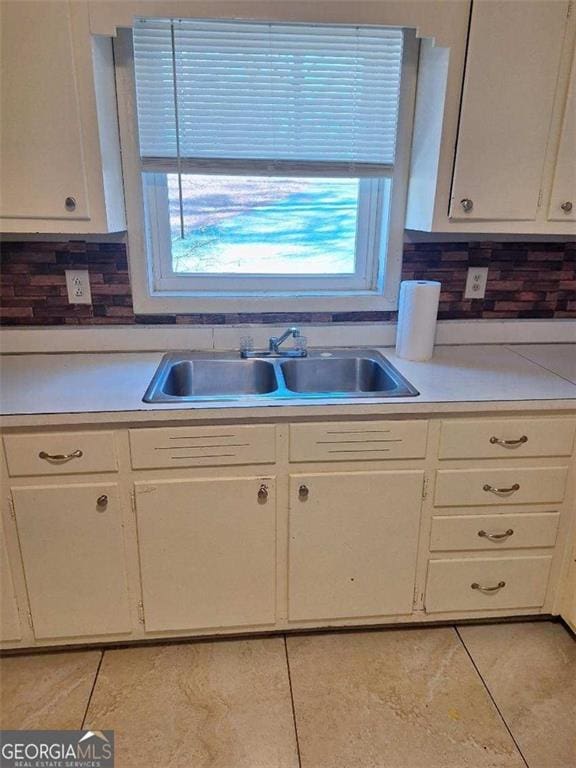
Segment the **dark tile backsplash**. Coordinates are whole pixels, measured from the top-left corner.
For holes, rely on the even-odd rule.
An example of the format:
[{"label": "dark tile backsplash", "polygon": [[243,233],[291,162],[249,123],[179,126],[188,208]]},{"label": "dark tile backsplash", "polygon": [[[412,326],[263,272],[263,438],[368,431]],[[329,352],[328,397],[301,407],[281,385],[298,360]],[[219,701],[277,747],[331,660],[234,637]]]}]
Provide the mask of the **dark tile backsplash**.
[{"label": "dark tile backsplash", "polygon": [[[149,315],[134,315],[125,244],[121,243],[65,242],[27,242],[1,243],[1,297],[0,324],[7,326],[69,325],[105,325],[133,323],[211,325],[253,323],[285,324],[289,323],[376,322],[395,318],[396,312],[324,312]],[[442,284],[439,319],[576,318],[576,243],[515,242],[481,242],[411,243],[405,245],[402,279],[438,279]],[[89,270],[93,305],[72,305],[68,303],[64,272],[66,268]],[[466,300],[463,296],[468,266],[489,266],[487,289],[485,299]]]}]

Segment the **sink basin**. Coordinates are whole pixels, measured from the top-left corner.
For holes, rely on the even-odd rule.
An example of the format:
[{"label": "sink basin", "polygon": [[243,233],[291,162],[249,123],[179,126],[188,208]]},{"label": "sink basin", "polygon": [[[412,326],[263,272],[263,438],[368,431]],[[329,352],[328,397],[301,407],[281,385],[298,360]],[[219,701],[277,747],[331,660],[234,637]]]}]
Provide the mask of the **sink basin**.
[{"label": "sink basin", "polygon": [[158,378],[153,394],[148,391],[144,399],[149,402],[174,399],[191,400],[207,398],[216,399],[230,397],[237,398],[250,395],[261,395],[273,392],[277,389],[277,381],[273,364],[259,359],[247,360],[187,359],[185,360],[171,360],[165,367],[165,375]]},{"label": "sink basin", "polygon": [[261,400],[288,401],[298,399],[334,399],[415,396],[419,394],[379,352],[372,350],[311,350],[306,358],[290,358],[276,357],[241,359],[237,353],[171,353],[164,356],[143,398],[145,402],[186,402],[228,400],[234,401]]},{"label": "sink basin", "polygon": [[377,361],[366,357],[333,357],[324,359],[312,358],[293,360],[281,363],[281,367],[287,388],[298,393],[324,393],[329,395],[335,393],[388,393],[398,389],[398,380]]}]

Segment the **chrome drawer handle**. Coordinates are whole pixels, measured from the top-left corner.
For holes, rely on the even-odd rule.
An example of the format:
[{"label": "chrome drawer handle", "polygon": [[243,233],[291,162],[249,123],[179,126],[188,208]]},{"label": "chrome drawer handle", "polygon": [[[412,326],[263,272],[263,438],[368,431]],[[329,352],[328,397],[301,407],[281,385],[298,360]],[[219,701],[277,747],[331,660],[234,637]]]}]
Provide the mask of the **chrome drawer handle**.
[{"label": "chrome drawer handle", "polygon": [[508,488],[500,488],[494,487],[488,484],[483,485],[483,490],[487,492],[492,492],[496,494],[506,494],[515,492],[520,489],[520,484],[516,483]]},{"label": "chrome drawer handle", "polygon": [[475,582],[471,584],[471,589],[477,590],[488,593],[492,593],[496,592],[500,590],[506,586],[506,581],[500,581],[497,585],[493,586],[485,586]]},{"label": "chrome drawer handle", "polygon": [[83,456],[83,452],[80,450],[76,450],[68,454],[50,454],[44,451],[42,451],[38,454],[39,458],[49,461],[67,461],[75,458],[79,458]]},{"label": "chrome drawer handle", "polygon": [[490,437],[490,443],[495,444],[506,447],[512,447],[520,445],[525,443],[528,441],[528,437],[526,435],[522,435],[520,438],[512,440],[501,439],[495,436]]},{"label": "chrome drawer handle", "polygon": [[513,529],[509,529],[503,533],[489,533],[483,530],[478,531],[478,536],[486,538],[492,541],[500,541],[506,539],[511,536],[512,536],[514,532]]}]

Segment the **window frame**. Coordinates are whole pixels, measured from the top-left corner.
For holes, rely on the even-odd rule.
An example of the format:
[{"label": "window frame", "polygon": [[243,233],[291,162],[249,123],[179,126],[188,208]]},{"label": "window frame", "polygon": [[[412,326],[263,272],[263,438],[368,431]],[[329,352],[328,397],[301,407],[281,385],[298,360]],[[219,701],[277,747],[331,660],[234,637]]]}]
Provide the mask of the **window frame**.
[{"label": "window frame", "polygon": [[[402,258],[405,212],[415,96],[419,40],[412,29],[405,29],[395,163],[393,168],[384,178],[390,179],[390,185],[368,178],[370,202],[366,211],[359,210],[358,215],[369,219],[371,226],[359,233],[365,239],[361,278],[351,280],[352,276],[268,276],[262,277],[220,276],[216,277],[169,275],[166,223],[159,214],[158,202],[163,206],[161,184],[151,191],[144,182],[139,150],[133,51],[131,29],[119,29],[114,45],[119,119],[128,226],[128,247],[135,313],[152,314],[204,312],[354,311],[395,310],[397,306]],[[389,190],[388,217],[384,216],[383,199],[386,186]],[[203,288],[190,290],[186,286],[200,278]],[[246,287],[238,291],[238,277]]]}]

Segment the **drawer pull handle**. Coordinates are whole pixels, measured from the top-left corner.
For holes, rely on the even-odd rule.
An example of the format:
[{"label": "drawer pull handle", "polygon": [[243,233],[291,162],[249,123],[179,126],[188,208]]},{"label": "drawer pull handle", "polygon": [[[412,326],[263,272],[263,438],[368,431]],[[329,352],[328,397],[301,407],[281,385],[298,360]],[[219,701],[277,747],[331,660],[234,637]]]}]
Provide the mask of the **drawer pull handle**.
[{"label": "drawer pull handle", "polygon": [[101,508],[107,506],[108,502],[108,496],[104,494],[97,498],[97,507]]},{"label": "drawer pull handle", "polygon": [[299,488],[298,494],[300,502],[301,501],[305,501],[308,499],[309,495],[309,490],[307,486],[302,484]]},{"label": "drawer pull handle", "polygon": [[50,454],[44,451],[42,451],[38,454],[39,458],[49,461],[68,461],[75,458],[80,458],[83,456],[83,452],[80,450],[76,450],[68,454]]},{"label": "drawer pull handle", "polygon": [[483,490],[487,492],[491,492],[497,494],[507,494],[515,492],[520,489],[520,484],[516,483],[511,486],[507,488],[502,488],[494,487],[488,484],[483,485]]},{"label": "drawer pull handle", "polygon": [[475,582],[470,585],[472,589],[481,591],[487,593],[492,593],[496,592],[500,590],[506,586],[506,581],[500,581],[497,585],[493,586],[485,586]]},{"label": "drawer pull handle", "polygon": [[259,503],[266,503],[268,499],[269,495],[268,487],[264,484],[261,484],[258,491],[257,497]]},{"label": "drawer pull handle", "polygon": [[522,435],[520,438],[512,440],[501,439],[495,436],[490,437],[490,443],[495,444],[506,447],[514,447],[525,443],[528,441],[528,437],[526,435]]},{"label": "drawer pull handle", "polygon": [[502,533],[489,533],[483,530],[478,531],[478,536],[486,538],[491,541],[500,541],[512,536],[514,532],[513,529],[509,529]]}]

